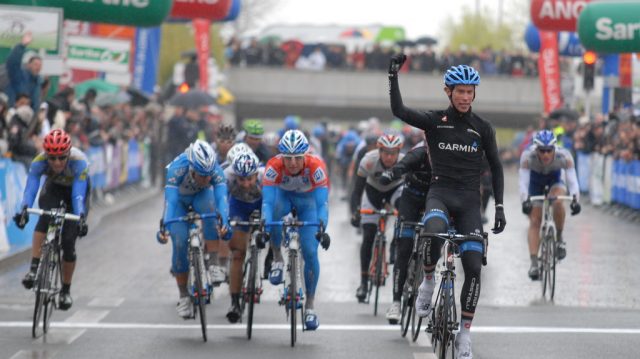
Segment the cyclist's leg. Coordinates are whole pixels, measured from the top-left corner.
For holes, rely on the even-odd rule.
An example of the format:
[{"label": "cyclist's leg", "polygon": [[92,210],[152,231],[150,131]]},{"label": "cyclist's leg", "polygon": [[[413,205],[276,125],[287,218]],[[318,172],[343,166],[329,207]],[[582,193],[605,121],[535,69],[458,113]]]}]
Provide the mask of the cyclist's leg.
[{"label": "cyclist's leg", "polygon": [[[189,263],[188,262],[188,225],[182,222],[172,223],[167,225],[167,229],[170,233],[172,244],[172,261],[171,272],[174,274],[179,291],[180,298],[188,296],[187,284]],[[187,212],[187,208],[190,198],[179,199],[178,203],[174,203],[166,206],[167,215],[166,218],[174,218],[184,216]],[[188,202],[183,202],[184,199]]]},{"label": "cyclist's leg", "polygon": [[[282,282],[284,274],[284,260],[281,247],[282,239],[282,227],[272,226],[270,233],[270,247],[273,254],[273,259],[270,270],[269,275],[270,282],[275,285],[279,284]],[[273,220],[279,220],[291,212],[291,202],[289,193],[278,188],[276,190],[276,199],[273,211]]]},{"label": "cyclist's leg", "polygon": [[[402,293],[407,274],[407,268],[410,256],[413,249],[413,242],[415,229],[412,227],[404,227],[398,232],[396,259],[394,267],[393,301],[398,303],[401,299]],[[398,205],[399,214],[404,220],[414,222],[420,218],[420,214],[424,209],[426,198],[414,195],[405,190],[400,198]]]},{"label": "cyclist's leg", "polygon": [[[205,242],[206,251],[209,256],[208,268],[210,279],[213,284],[217,285],[227,280],[228,252],[228,246],[224,243],[218,240],[218,230],[217,232],[218,221],[215,217],[202,220],[202,231]],[[194,194],[191,204],[195,211],[200,214],[214,213],[216,210],[215,198],[213,189],[211,187]],[[223,245],[225,249],[222,249]]]},{"label": "cyclist's leg", "polygon": [[[531,265],[528,274],[532,280],[537,280],[540,276],[538,265],[538,252],[540,244],[540,229],[542,218],[542,204],[539,200],[532,203],[533,206],[529,218],[530,222],[528,232],[528,243]],[[544,195],[544,185],[530,183],[528,196]]]},{"label": "cyclist's leg", "polygon": [[[566,213],[563,201],[556,201],[553,205],[554,223],[555,221],[556,229],[558,234],[558,238],[561,239],[565,220]],[[551,196],[557,196],[566,195],[567,191],[566,187],[563,182],[558,182],[552,185],[549,192]]]},{"label": "cyclist's leg", "polygon": [[[315,238],[318,228],[314,226],[305,226],[300,229],[300,240],[304,264],[304,275],[307,298],[305,305],[307,309],[313,309],[313,301],[320,273],[320,265],[318,259],[318,253],[319,241]],[[298,211],[298,217],[301,221],[318,222],[315,198],[312,194],[306,194],[303,196],[298,195],[294,197],[294,205]]]},{"label": "cyclist's leg", "polygon": [[[377,223],[379,219],[379,215],[375,214],[363,214],[361,217],[361,222],[363,234],[363,241],[361,245],[360,252],[361,284],[357,291],[356,296],[361,301],[365,299],[366,295],[369,277],[369,269],[372,253],[372,249],[375,236],[377,229]],[[364,192],[361,202],[361,209],[378,209],[370,200],[368,191]]]},{"label": "cyclist's leg", "polygon": [[[392,192],[388,202],[392,204],[395,209],[399,209],[399,200],[403,192],[403,187],[404,186],[400,185]],[[397,243],[397,239],[394,235],[389,246],[390,253],[389,258],[389,263],[393,265],[395,264],[396,257]]]}]

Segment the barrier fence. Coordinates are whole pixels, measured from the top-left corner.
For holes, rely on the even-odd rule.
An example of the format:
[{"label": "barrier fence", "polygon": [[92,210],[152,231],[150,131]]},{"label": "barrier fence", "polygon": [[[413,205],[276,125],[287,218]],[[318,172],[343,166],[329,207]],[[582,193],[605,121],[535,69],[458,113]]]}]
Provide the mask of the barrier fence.
[{"label": "barrier fence", "polygon": [[[127,141],[119,141],[114,144],[110,143],[103,146],[92,146],[85,152],[89,160],[89,172],[92,188],[97,191],[108,192],[130,184],[149,181],[150,146],[148,140],[142,141],[131,140]],[[12,219],[13,215],[21,210],[20,206],[27,178],[27,170],[24,165],[6,158],[0,158],[0,256],[4,253],[12,250],[31,246],[32,235],[36,222],[32,217],[24,230],[18,229]]]}]

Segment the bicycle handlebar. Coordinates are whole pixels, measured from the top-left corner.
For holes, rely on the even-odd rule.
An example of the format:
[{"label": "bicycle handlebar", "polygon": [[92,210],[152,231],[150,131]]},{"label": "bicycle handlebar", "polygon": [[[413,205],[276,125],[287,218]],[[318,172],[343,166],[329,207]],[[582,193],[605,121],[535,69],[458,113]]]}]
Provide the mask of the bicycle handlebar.
[{"label": "bicycle handlebar", "polygon": [[429,237],[433,237],[451,241],[457,243],[467,241],[473,241],[477,242],[484,243],[484,236],[474,235],[467,235],[457,234],[450,232],[443,233],[422,233],[423,236]]},{"label": "bicycle handlebar", "polygon": [[80,221],[80,216],[73,214],[60,212],[53,210],[46,210],[34,208],[27,208],[27,212],[32,214],[43,215],[59,218],[61,217],[65,220],[76,221]]},{"label": "bicycle handlebar", "polygon": [[319,227],[322,225],[320,222],[310,221],[268,221],[270,222],[265,222],[265,225],[270,226],[276,226],[293,227],[314,226]]},{"label": "bicycle handlebar", "polygon": [[259,219],[252,221],[245,221],[233,220],[229,222],[229,225],[232,226],[255,226],[257,227],[261,225],[261,220]]},{"label": "bicycle handlebar", "polygon": [[365,214],[369,215],[378,214],[384,216],[397,216],[399,212],[395,209],[391,210],[385,209],[384,208],[379,210],[377,209],[360,209],[360,214]]},{"label": "bicycle handlebar", "polygon": [[561,196],[551,196],[537,195],[535,196],[530,196],[528,199],[531,201],[543,201],[547,199],[551,202],[558,200],[565,201],[573,201],[576,199],[575,196],[559,195]]},{"label": "bicycle handlebar", "polygon": [[165,226],[172,223],[181,222],[190,222],[199,219],[217,218],[219,217],[217,213],[197,214],[199,213],[191,212],[184,216],[179,217],[170,219],[166,221],[163,223]]}]

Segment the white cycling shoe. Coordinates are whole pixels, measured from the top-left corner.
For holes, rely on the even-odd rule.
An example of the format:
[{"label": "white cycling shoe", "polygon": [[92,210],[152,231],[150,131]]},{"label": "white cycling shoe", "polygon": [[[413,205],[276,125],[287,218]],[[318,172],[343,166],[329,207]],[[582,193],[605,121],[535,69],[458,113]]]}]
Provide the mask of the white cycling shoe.
[{"label": "white cycling shoe", "polygon": [[400,302],[393,302],[391,306],[389,308],[386,313],[386,319],[388,320],[389,324],[395,325],[396,323],[397,325],[401,318],[401,307]]},{"label": "white cycling shoe", "polygon": [[226,282],[227,277],[226,268],[222,266],[216,265],[210,265],[209,268],[208,273],[209,271],[209,277],[211,281],[211,284],[215,286],[219,286],[221,283]]},{"label": "white cycling shoe", "polygon": [[191,298],[187,296],[180,298],[177,304],[177,311],[178,315],[184,319],[189,319],[193,317]]},{"label": "white cycling shoe", "polygon": [[472,354],[472,346],[471,339],[468,335],[464,336],[457,335],[455,343],[456,351],[456,359],[472,359],[473,355]]},{"label": "white cycling shoe", "polygon": [[424,318],[430,315],[432,309],[431,305],[431,301],[434,289],[433,286],[428,285],[426,281],[423,280],[418,290],[418,295],[416,299],[415,304],[416,314],[420,317]]}]

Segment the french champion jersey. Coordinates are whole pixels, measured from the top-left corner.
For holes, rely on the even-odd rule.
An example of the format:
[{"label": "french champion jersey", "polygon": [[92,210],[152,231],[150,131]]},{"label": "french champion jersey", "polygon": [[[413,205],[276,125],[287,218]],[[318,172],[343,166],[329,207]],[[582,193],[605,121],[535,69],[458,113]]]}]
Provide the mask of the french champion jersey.
[{"label": "french champion jersey", "polygon": [[329,179],[326,170],[326,166],[322,159],[314,155],[308,154],[304,154],[304,165],[300,174],[294,175],[290,174],[285,168],[282,155],[278,155],[269,160],[265,168],[263,179],[263,186],[277,186],[283,190],[300,193],[309,192],[319,187],[329,187]]},{"label": "french champion jersey", "polygon": [[203,186],[198,185],[189,170],[189,161],[185,152],[174,159],[167,167],[167,180],[166,182],[167,186],[171,186],[178,187],[180,195],[192,195],[201,191],[211,186],[215,186],[221,183],[225,183],[225,177],[223,171],[216,162],[215,170],[210,182]]},{"label": "french champion jersey", "polygon": [[[386,170],[383,165],[380,159],[379,151],[377,148],[366,153],[360,162],[357,172],[358,176],[366,178],[366,183],[375,189],[380,192],[387,192],[399,186],[403,182],[404,178],[400,177],[389,184],[385,186],[379,183],[379,179],[382,173]],[[402,160],[405,154],[399,153],[398,162]]]}]

